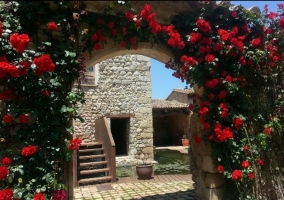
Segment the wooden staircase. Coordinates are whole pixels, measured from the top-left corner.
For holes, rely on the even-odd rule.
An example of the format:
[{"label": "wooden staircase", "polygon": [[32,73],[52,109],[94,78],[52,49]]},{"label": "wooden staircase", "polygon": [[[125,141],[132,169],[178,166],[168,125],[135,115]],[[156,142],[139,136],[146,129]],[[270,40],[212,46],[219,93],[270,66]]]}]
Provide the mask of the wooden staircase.
[{"label": "wooden staircase", "polygon": [[74,186],[88,185],[93,184],[112,182],[116,181],[115,151],[115,146],[110,130],[108,126],[105,117],[100,119],[96,120],[96,141],[89,143],[82,143],[79,150],[73,150],[73,180]]},{"label": "wooden staircase", "polygon": [[96,142],[91,142],[93,143],[82,144],[79,149],[77,153],[77,179],[78,185],[84,185],[94,183],[92,184],[97,183],[110,182],[112,178],[113,177],[109,176],[110,172],[110,168],[107,166],[106,155],[104,152],[104,148],[102,147],[102,143]]}]

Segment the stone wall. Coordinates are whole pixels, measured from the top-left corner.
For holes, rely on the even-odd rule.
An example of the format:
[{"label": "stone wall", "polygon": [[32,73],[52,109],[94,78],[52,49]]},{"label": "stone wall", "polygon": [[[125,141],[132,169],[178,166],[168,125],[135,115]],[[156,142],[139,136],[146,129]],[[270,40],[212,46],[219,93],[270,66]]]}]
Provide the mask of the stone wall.
[{"label": "stone wall", "polygon": [[221,200],[223,196],[225,181],[222,175],[217,171],[217,167],[214,163],[214,161],[211,157],[212,151],[211,145],[203,142],[197,144],[194,140],[194,136],[202,136],[208,132],[202,128],[204,127],[200,124],[198,114],[194,112],[191,116],[190,121],[191,126],[190,127],[190,138],[191,144],[190,142],[191,147],[189,152],[190,156],[190,167],[192,174],[192,179],[195,183],[194,186],[196,190],[196,195],[202,199],[207,200]]},{"label": "stone wall", "polygon": [[106,115],[134,114],[134,117],[130,117],[130,122],[128,156],[116,157],[117,162],[117,166],[124,165],[131,165],[144,162],[153,162],[153,132],[151,96],[150,58],[139,55],[127,55],[125,56],[119,56],[109,59],[98,64],[96,66],[99,72],[99,80],[96,80],[96,85],[90,86],[83,86],[86,93],[86,105],[80,105],[79,113],[85,120],[84,124],[74,120],[74,129],[76,136],[82,138],[84,142],[89,142],[94,141],[95,127],[95,120]]}]

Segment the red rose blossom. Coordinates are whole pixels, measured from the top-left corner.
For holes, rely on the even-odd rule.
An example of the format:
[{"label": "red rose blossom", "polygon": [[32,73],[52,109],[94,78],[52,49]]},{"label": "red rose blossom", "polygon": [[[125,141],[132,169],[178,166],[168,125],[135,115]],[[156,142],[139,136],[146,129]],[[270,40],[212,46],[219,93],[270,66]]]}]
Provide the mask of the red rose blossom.
[{"label": "red rose blossom", "polygon": [[249,178],[252,179],[256,178],[255,177],[255,173],[254,172],[250,172],[249,174]]},{"label": "red rose blossom", "polygon": [[198,19],[196,23],[196,24],[198,28],[201,32],[207,32],[211,30],[211,27],[209,23],[202,19]]},{"label": "red rose blossom", "polygon": [[214,56],[215,55],[209,54],[205,56],[205,60],[208,62],[213,62],[215,58]]},{"label": "red rose blossom", "polygon": [[242,178],[242,171],[240,170],[234,170],[232,173],[232,179],[237,180],[235,181],[240,181]]},{"label": "red rose blossom", "polygon": [[271,135],[272,129],[270,127],[266,127],[265,130],[265,134],[267,135]]},{"label": "red rose blossom", "polygon": [[237,16],[237,12],[233,11],[235,12],[232,12],[231,16],[234,18],[238,17]]},{"label": "red rose blossom", "polygon": [[217,168],[217,169],[219,173],[223,173],[224,171],[224,167],[221,165],[220,164]]},{"label": "red rose blossom", "polygon": [[27,34],[23,34],[19,35],[18,33],[15,33],[10,36],[10,42],[12,46],[12,47],[16,49],[17,53],[23,53],[27,46],[30,40],[29,36]]},{"label": "red rose blossom", "polygon": [[39,57],[35,58],[34,59],[33,61],[34,63],[38,68],[41,72],[53,72],[55,69],[55,65],[52,61],[49,55],[48,54],[44,54]]},{"label": "red rose blossom", "polygon": [[124,48],[126,47],[126,42],[125,41],[121,41],[120,44],[121,47]]},{"label": "red rose blossom", "polygon": [[45,199],[43,194],[42,193],[38,193],[34,195],[33,200],[44,200]]},{"label": "red rose blossom", "polygon": [[69,150],[77,149],[78,151],[80,144],[81,146],[82,140],[78,138],[74,138],[76,139],[70,140],[69,144],[70,143],[68,147]]},{"label": "red rose blossom", "polygon": [[248,152],[249,150],[249,146],[244,146],[243,149],[244,152]]},{"label": "red rose blossom", "polygon": [[9,171],[6,166],[0,166],[0,180],[3,180],[7,178]]},{"label": "red rose blossom", "polygon": [[264,165],[264,160],[260,159],[259,158],[258,163],[260,166]]},{"label": "red rose blossom", "polygon": [[49,22],[47,25],[49,30],[53,31],[57,30],[58,27],[56,23],[54,22]]},{"label": "red rose blossom", "polygon": [[235,128],[237,129],[241,128],[243,124],[243,120],[239,117],[236,117],[233,122]]},{"label": "red rose blossom", "polygon": [[21,123],[26,124],[27,124],[29,120],[29,116],[25,114],[22,114],[20,117],[20,119]]},{"label": "red rose blossom", "polygon": [[11,200],[13,197],[13,190],[9,188],[2,190],[0,190],[0,199],[3,200]]},{"label": "red rose blossom", "polygon": [[11,123],[13,120],[12,116],[8,114],[7,114],[3,116],[3,121],[6,123]]},{"label": "red rose blossom", "polygon": [[32,145],[28,145],[30,146],[27,146],[23,148],[22,147],[21,154],[23,156],[30,157],[34,155],[37,151],[37,147]]},{"label": "red rose blossom", "polygon": [[249,164],[249,162],[245,160],[245,161],[242,162],[242,167],[247,168],[248,168]]},{"label": "red rose blossom", "polygon": [[2,166],[3,165],[7,166],[11,165],[12,161],[9,157],[5,157],[1,159]]}]

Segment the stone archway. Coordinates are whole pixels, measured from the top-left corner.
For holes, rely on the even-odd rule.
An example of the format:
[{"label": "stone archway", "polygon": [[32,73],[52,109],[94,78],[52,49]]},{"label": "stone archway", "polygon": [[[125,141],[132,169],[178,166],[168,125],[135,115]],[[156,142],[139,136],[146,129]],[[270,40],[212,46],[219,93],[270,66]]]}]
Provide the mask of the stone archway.
[{"label": "stone archway", "polygon": [[[191,135],[191,166],[197,195],[202,199],[222,199],[223,194],[223,190],[222,186],[224,186],[225,182],[221,174],[217,173],[216,167],[211,156],[212,151],[210,146],[202,144],[196,145],[194,141],[194,136],[203,136],[206,132],[199,123],[199,118],[196,113],[191,116],[191,127],[190,131]],[[138,50],[126,50],[109,43],[108,45],[105,45],[103,49],[98,51],[93,51],[89,56],[90,58],[87,63],[87,67],[91,67],[96,64],[102,61],[115,56],[120,56],[128,54],[138,54],[151,57],[162,62],[168,62],[173,55],[164,47],[152,45],[148,43],[139,43],[139,47]],[[171,21],[172,17],[179,13],[187,13],[192,11],[201,4],[198,2],[171,1],[166,4],[157,1],[152,3],[153,9],[157,14],[157,18],[160,23],[167,24]],[[101,13],[103,8],[107,6],[108,3],[102,2],[95,3],[87,2],[87,5],[90,10]],[[144,1],[140,2],[134,2],[134,8],[140,11],[144,4],[149,2]],[[211,9],[215,9],[219,6],[214,2],[210,2]]]},{"label": "stone archway", "polygon": [[[225,183],[222,175],[217,172],[212,160],[210,156],[212,151],[209,145],[197,144],[194,141],[194,136],[205,134],[206,132],[200,124],[198,115],[195,112],[191,117],[190,121],[191,125],[190,132],[191,149],[190,154],[192,178],[195,183],[196,194],[202,199],[221,199],[223,194],[223,189],[222,187]],[[147,62],[149,62],[145,56],[164,62],[168,62],[172,54],[161,47],[155,47],[151,48],[149,44],[139,44],[139,50],[121,50],[121,48],[116,46],[109,46],[97,52],[87,63],[89,68],[90,67],[99,63],[106,67],[109,65],[115,65],[119,63],[125,67],[125,62],[129,62],[126,68],[132,73],[136,68],[131,65],[132,61],[136,62],[138,66],[144,66],[147,72]],[[145,123],[150,123],[151,107],[150,103],[151,97],[147,97],[142,99],[136,99],[137,102],[143,103],[146,107],[142,113],[138,110],[135,114],[135,119],[129,123],[137,123],[138,125],[134,131],[137,134],[142,134],[147,135],[149,144],[145,149],[141,150],[143,156],[137,159],[142,159],[143,161],[145,155],[147,160],[153,160],[153,156],[151,154],[153,151],[153,142],[150,137],[153,133],[153,129],[144,127]],[[86,108],[88,111],[86,121],[83,126],[92,128],[94,120],[94,115],[99,114],[94,111],[98,107],[91,104],[103,99],[95,97],[97,92],[101,92],[102,90],[99,85],[92,87],[85,87],[88,92],[87,101],[89,97],[89,106],[91,108],[82,107],[83,113]],[[120,161],[124,166],[126,163],[131,164],[135,164],[135,156],[130,155],[128,159]],[[111,84],[107,87],[115,89],[115,85]],[[131,154],[135,153],[136,149],[131,149]],[[99,113],[102,116],[109,113]],[[93,140],[94,138],[90,136],[89,140]],[[105,92],[100,96],[106,96]],[[125,109],[122,113],[128,112]],[[139,65],[145,61],[144,65]],[[106,75],[105,73],[103,78],[104,80]],[[140,120],[141,124],[136,122]],[[128,161],[130,160],[134,161],[132,163]],[[134,70],[129,70],[132,67]],[[133,55],[133,53],[137,54],[139,55]],[[126,57],[122,55],[128,55]],[[125,76],[123,79],[127,79]],[[140,132],[137,132],[138,128]],[[112,76],[112,74],[107,75]],[[106,72],[110,73],[110,71]],[[112,112],[116,114],[118,113]]]}]

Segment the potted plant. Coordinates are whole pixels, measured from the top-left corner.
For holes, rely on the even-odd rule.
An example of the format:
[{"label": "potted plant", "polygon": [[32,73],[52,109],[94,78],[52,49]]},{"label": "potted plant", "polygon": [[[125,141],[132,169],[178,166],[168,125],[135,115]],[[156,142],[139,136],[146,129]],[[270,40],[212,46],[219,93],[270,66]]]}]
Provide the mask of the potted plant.
[{"label": "potted plant", "polygon": [[184,132],[182,140],[181,138],[182,146],[189,146],[189,139],[187,137],[187,133],[186,135],[187,131],[187,128],[185,124],[183,126]]},{"label": "potted plant", "polygon": [[152,178],[153,168],[153,164],[151,163],[145,163],[141,164],[137,164],[136,167],[136,172],[139,180],[147,180]]},{"label": "potted plant", "polygon": [[182,146],[189,146],[189,140],[185,134],[184,133],[182,140],[181,138]]}]

